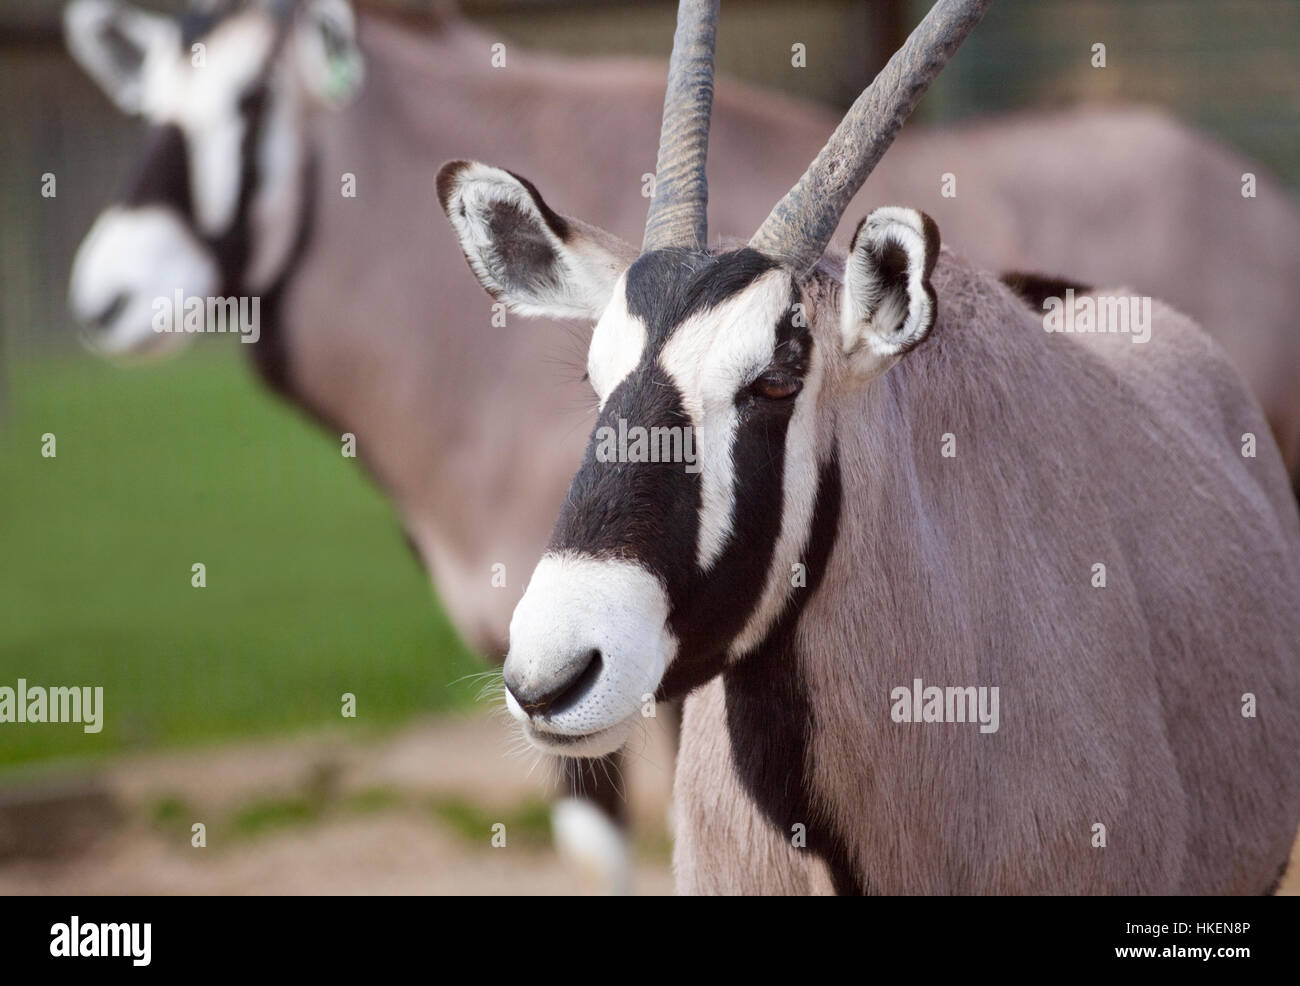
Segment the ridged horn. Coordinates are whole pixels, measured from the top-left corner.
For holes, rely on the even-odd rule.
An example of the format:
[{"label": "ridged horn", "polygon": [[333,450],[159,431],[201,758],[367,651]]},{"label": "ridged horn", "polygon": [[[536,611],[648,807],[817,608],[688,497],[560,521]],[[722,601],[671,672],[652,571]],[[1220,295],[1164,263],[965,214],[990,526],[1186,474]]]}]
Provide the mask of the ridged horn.
[{"label": "ridged horn", "polygon": [[719,0],[680,0],[666,91],[656,169],[655,188],[648,213],[642,252],[669,247],[704,248],[707,237],[707,183],[705,175],[710,114],[713,94],[713,67]]},{"label": "ridged horn", "polygon": [[854,103],[819,154],[793,188],[779,202],[749,242],[750,247],[778,261],[798,277],[808,272],[822,255],[849,204],[893,140],[923,94],[986,11],[993,0],[938,0],[898,51]]}]

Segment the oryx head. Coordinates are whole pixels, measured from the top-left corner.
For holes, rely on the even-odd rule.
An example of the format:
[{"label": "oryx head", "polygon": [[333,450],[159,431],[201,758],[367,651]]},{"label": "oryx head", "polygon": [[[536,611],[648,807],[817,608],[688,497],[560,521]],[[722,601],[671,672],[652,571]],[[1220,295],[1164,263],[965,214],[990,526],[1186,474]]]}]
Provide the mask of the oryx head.
[{"label": "oryx head", "polygon": [[352,8],[345,0],[208,0],[176,20],[109,0],[75,0],[65,10],[65,32],[70,51],[122,112],[141,117],[146,125],[140,153],[117,200],[99,216],[78,250],[71,275],[70,303],[92,346],[108,353],[133,353],[175,345],[183,335],[153,331],[154,302],[181,291],[187,296],[258,295],[268,290],[287,266],[304,221],[306,151],[302,129],[304,109],[311,104],[339,105],[351,97],[362,81]]},{"label": "oryx head", "polygon": [[[928,336],[938,308],[930,280],[939,250],[938,232],[930,218],[906,208],[879,208],[860,223],[844,267],[821,258],[844,210],[927,86],[992,0],[940,0],[841,123],[820,155],[745,247],[720,251],[706,249],[705,161],[717,5],[706,0],[682,0],[670,71],[655,190],[641,252],[634,261],[604,233],[553,212],[527,180],[478,163],[452,162],[439,175],[439,195],[471,266],[489,292],[523,312],[596,319],[587,368],[600,404],[596,430],[543,556],[513,617],[505,673],[508,706],[535,744],[551,752],[587,757],[614,750],[627,738],[648,698],[678,696],[752,651],[790,610],[799,581],[796,565],[826,555],[839,499],[832,400],[882,373]],[[663,440],[689,431],[691,443]]]}]

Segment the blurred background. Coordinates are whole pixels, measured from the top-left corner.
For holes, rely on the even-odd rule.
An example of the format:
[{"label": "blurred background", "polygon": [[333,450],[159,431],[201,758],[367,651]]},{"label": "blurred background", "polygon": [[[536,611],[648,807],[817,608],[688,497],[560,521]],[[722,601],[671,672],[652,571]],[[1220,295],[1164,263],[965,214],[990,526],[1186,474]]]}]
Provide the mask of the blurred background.
[{"label": "blurred background", "polygon": [[[65,53],[54,0],[1,0],[0,5],[0,619],[0,685],[38,677],[50,683],[101,682],[114,703],[103,730],[0,728],[0,892],[562,890],[582,887],[548,855],[545,771],[509,753],[503,729],[483,719],[475,674],[485,669],[444,618],[388,504],[355,460],[340,459],[337,441],[270,394],[250,372],[236,345],[196,345],[176,359],[127,371],[83,351],[66,305],[68,272],[77,243],[118,186],[138,143],[139,125],[119,114]],[[939,122],[1026,108],[1133,102],[1164,107],[1268,167],[1296,198],[1300,190],[1300,5],[1292,0],[1000,0],[917,111],[917,119]],[[925,0],[726,0],[719,43],[719,71],[839,109],[845,108],[928,8]],[[665,60],[676,4],[617,0],[465,0],[460,11],[506,41],[574,56],[632,54]],[[640,889],[667,889],[663,804],[670,779],[661,756],[638,797]],[[533,868],[504,867],[483,832],[493,819],[506,819]],[[201,863],[188,853],[191,822],[202,818],[220,845]],[[239,572],[194,593],[186,577],[191,556],[204,558],[210,572]],[[341,730],[336,706],[343,691],[365,695],[365,715]],[[1109,71],[1092,71],[1080,35],[1107,42]],[[818,53],[806,69],[784,71],[792,37]],[[59,458],[50,464],[36,452],[43,432],[59,434]],[[419,19],[429,6],[416,0],[390,0],[386,5]],[[45,172],[59,176],[56,199],[38,194]],[[151,0],[140,6],[174,13],[184,4]]]}]

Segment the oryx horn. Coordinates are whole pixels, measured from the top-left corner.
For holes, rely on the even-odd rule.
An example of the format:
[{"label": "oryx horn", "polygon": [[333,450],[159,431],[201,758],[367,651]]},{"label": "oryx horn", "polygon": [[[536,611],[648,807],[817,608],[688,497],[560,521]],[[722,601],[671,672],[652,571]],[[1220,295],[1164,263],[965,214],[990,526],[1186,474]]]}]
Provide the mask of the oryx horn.
[{"label": "oryx horn", "polygon": [[750,247],[778,261],[798,277],[808,272],[822,255],[851,199],[864,183],[925,91],[985,12],[993,0],[939,0],[870,85],[859,96],[814,161],[793,188],[779,202],[749,242]]},{"label": "oryx horn", "polygon": [[680,0],[668,77],[657,162],[654,193],[648,213],[642,251],[646,252],[667,247],[705,248],[707,233],[707,184],[705,174],[710,114],[713,94],[713,62],[718,14],[718,0]]}]

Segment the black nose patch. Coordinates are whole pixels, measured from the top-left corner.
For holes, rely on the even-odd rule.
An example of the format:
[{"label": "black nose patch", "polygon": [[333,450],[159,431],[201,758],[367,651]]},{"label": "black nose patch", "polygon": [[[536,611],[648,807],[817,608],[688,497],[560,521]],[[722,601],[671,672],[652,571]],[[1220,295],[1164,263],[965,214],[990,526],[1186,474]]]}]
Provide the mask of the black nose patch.
[{"label": "black nose patch", "polygon": [[89,322],[99,329],[107,329],[117,318],[126,307],[129,297],[125,291],[118,293],[102,310],[90,318]]}]

